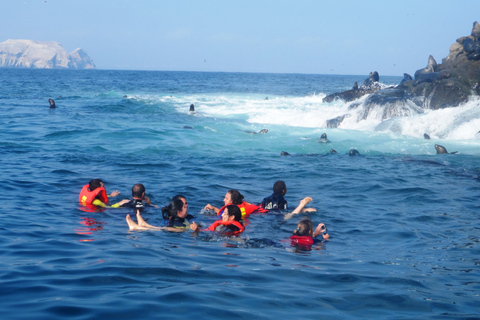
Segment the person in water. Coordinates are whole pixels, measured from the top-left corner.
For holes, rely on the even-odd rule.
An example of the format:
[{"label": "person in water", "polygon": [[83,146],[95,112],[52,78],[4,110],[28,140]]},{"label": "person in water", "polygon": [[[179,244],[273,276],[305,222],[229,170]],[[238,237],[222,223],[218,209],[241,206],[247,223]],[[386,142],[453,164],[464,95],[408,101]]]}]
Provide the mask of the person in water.
[{"label": "person in water", "polygon": [[151,204],[151,200],[144,195],[146,190],[143,184],[137,182],[132,188],[132,200],[125,199],[111,206],[113,208],[124,207],[143,210],[144,207],[158,207]]},{"label": "person in water", "polygon": [[287,193],[287,189],[286,185],[284,181],[279,180],[274,183],[273,188],[273,194],[268,197],[264,198],[260,205],[263,208],[267,210],[284,210],[288,209],[288,202],[284,199],[284,195]]},{"label": "person in water", "polygon": [[[264,209],[271,211],[272,210],[284,210],[288,209],[288,202],[284,198],[285,194],[287,193],[287,189],[286,185],[284,181],[279,180],[274,183],[273,188],[273,194],[268,197],[264,198],[260,206]],[[316,209],[312,208],[302,208],[301,212],[316,212]]]},{"label": "person in water", "polygon": [[222,213],[222,219],[216,221],[205,230],[200,230],[199,226],[194,222],[191,223],[190,227],[194,232],[205,231],[219,231],[226,235],[237,235],[246,230],[241,221],[242,218],[242,214],[239,207],[232,204],[225,207]]},{"label": "person in water", "polygon": [[259,211],[266,212],[261,207],[244,201],[244,197],[239,191],[235,189],[231,189],[226,193],[223,201],[225,205],[220,208],[207,204],[204,208],[204,210],[213,210],[217,215],[221,215],[226,206],[231,204],[236,205],[239,207],[243,218],[251,214],[252,212]]},{"label": "person in water", "polygon": [[121,193],[116,190],[107,195],[106,189],[104,184],[101,179],[92,179],[88,184],[83,186],[79,196],[79,201],[83,206],[87,206],[108,207],[109,197],[115,197]]},{"label": "person in water", "polygon": [[174,232],[184,232],[190,228],[190,220],[194,219],[195,217],[187,213],[188,208],[188,204],[186,198],[180,195],[176,195],[168,205],[162,208],[162,214],[165,219],[168,219],[168,223],[167,227],[160,227],[151,225],[146,222],[141,215],[140,210],[136,210],[136,216],[138,224],[133,221],[129,215],[126,216],[126,221],[129,226],[129,230],[162,230]]},{"label": "person in water", "polygon": [[321,241],[317,238],[320,234],[324,240],[328,240],[331,236],[327,233],[327,229],[324,223],[319,223],[314,232],[313,229],[313,222],[308,218],[300,221],[297,226],[293,233],[293,234],[290,238],[292,245],[300,245],[309,246]]}]

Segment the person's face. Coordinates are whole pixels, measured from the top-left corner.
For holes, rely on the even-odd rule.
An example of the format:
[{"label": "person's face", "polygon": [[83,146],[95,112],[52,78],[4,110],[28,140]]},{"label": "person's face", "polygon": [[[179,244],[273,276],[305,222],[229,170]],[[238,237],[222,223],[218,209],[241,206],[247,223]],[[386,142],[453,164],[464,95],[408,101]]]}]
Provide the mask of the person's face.
[{"label": "person's face", "polygon": [[181,200],[184,204],[184,207],[187,211],[188,209],[188,203],[186,199],[184,198],[180,198]]},{"label": "person's face", "polygon": [[225,205],[232,203],[232,200],[231,195],[228,191],[225,196],[224,201]]},{"label": "person's face", "polygon": [[177,216],[180,218],[185,218],[187,214],[187,208],[188,206],[184,204],[183,208],[182,209],[182,210],[177,212]]},{"label": "person's face", "polygon": [[104,183],[102,182],[100,182],[100,185],[101,187],[106,189]]},{"label": "person's face", "polygon": [[225,221],[223,222],[229,221],[228,209],[226,207],[222,214],[222,221]]}]

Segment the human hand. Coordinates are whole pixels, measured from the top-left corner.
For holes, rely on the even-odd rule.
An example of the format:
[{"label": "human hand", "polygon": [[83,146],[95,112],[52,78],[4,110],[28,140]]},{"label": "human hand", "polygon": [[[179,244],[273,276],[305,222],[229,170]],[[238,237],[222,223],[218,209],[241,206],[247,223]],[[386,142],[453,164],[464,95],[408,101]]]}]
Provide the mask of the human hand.
[{"label": "human hand", "polygon": [[194,221],[190,224],[190,228],[195,232],[198,231],[199,227]]},{"label": "human hand", "polygon": [[114,190],[114,192],[113,190],[109,196],[110,197],[115,197],[121,193],[117,190]]}]

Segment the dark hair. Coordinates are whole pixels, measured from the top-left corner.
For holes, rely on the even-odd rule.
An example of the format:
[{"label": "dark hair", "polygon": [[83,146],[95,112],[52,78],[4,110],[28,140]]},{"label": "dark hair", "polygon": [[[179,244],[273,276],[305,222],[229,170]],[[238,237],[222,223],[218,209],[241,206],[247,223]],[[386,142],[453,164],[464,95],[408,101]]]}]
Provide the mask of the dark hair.
[{"label": "dark hair", "polygon": [[235,189],[232,189],[227,192],[230,193],[232,201],[232,204],[238,205],[242,203],[244,198],[244,197],[239,191]]},{"label": "dark hair", "polygon": [[242,217],[242,215],[240,209],[237,205],[229,205],[227,206],[226,206],[225,210],[229,210],[227,212],[228,216],[232,216],[236,217],[233,219],[236,221],[240,221]]},{"label": "dark hair", "polygon": [[139,184],[135,184],[132,188],[132,197],[142,198],[143,197],[145,192],[145,188],[143,184],[137,183]]},{"label": "dark hair", "polygon": [[283,195],[286,190],[286,185],[284,181],[278,180],[280,181],[276,181],[273,186],[273,190],[274,194],[281,194]]},{"label": "dark hair", "polygon": [[89,182],[89,190],[92,191],[93,191],[98,188],[102,186],[100,185],[104,182],[100,179],[94,179]]},{"label": "dark hair", "polygon": [[175,218],[177,217],[177,213],[183,209],[184,204],[182,200],[178,199],[174,199],[166,206],[161,209],[163,218],[166,219]]},{"label": "dark hair", "polygon": [[299,236],[309,236],[311,230],[313,233],[313,224],[311,220],[309,219],[303,219],[298,223],[297,227],[294,231],[293,234]]},{"label": "dark hair", "polygon": [[180,194],[176,195],[172,198],[172,200],[176,200],[179,199],[177,200],[185,199],[186,201],[186,197]]}]

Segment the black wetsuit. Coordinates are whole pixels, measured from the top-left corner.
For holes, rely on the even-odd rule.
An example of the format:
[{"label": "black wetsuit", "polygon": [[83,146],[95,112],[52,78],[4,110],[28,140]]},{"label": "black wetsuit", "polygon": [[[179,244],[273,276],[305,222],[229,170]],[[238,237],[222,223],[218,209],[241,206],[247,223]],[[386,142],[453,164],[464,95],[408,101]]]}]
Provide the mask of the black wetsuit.
[{"label": "black wetsuit", "polygon": [[264,209],[271,210],[284,210],[288,208],[288,204],[286,200],[284,198],[282,194],[275,194],[275,193],[270,196],[263,199],[261,205]]}]

